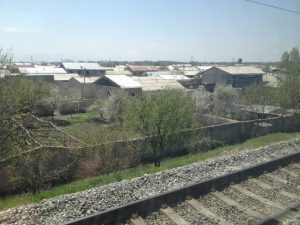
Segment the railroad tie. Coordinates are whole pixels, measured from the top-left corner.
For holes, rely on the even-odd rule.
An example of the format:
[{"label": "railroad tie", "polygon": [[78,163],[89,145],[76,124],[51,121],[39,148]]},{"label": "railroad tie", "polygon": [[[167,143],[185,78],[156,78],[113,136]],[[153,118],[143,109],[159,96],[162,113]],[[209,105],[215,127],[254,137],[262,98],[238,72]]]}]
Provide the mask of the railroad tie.
[{"label": "railroad tie", "polygon": [[[273,188],[273,187],[261,181],[254,178],[253,177],[250,181],[254,183],[260,187],[267,190],[272,190]],[[295,194],[284,191],[279,191],[278,193],[286,197],[296,200],[300,200],[300,196],[299,196]]]},{"label": "railroad tie", "polygon": [[168,207],[166,208],[162,208],[159,210],[173,222],[177,225],[189,225],[189,223],[184,220],[180,215],[176,214],[176,213],[172,208]]},{"label": "railroad tie", "polygon": [[251,181],[250,182],[254,183],[258,186],[264,189],[268,190],[272,190],[274,188],[268,184],[265,183],[255,178],[253,178],[249,180]]},{"label": "railroad tie", "polygon": [[299,163],[295,163],[291,165],[294,167],[300,169],[300,164]]},{"label": "railroad tie", "polygon": [[300,200],[300,196],[295,194],[290,193],[285,191],[280,191],[280,194],[286,197],[296,200]]},{"label": "railroad tie", "polygon": [[228,225],[232,224],[228,222],[224,219],[219,216],[218,216],[214,213],[205,207],[198,201],[194,199],[190,199],[192,200],[187,200],[186,203],[190,206],[195,209],[201,214],[209,218],[211,218],[219,222],[218,223],[218,224],[223,225]]},{"label": "railroad tie", "polygon": [[230,187],[233,188],[233,189],[238,191],[243,194],[248,196],[265,204],[266,205],[270,206],[271,207],[275,207],[279,209],[283,209],[286,208],[279,203],[276,203],[265,198],[258,195],[247,190],[239,185],[234,185]]},{"label": "railroad tie", "polygon": [[288,181],[277,176],[270,174],[264,174],[264,176],[269,177],[269,178],[281,183],[286,184],[288,183]]},{"label": "railroad tie", "polygon": [[300,176],[296,173],[285,168],[281,168],[280,170],[289,175],[293,177],[297,177],[296,178]]},{"label": "railroad tie", "polygon": [[243,206],[237,202],[233,200],[229,197],[228,197],[222,193],[218,192],[213,192],[211,194],[225,203],[231,206],[234,206],[240,210],[244,211],[245,213],[258,219],[261,219],[265,216],[258,212],[256,212],[249,208]]},{"label": "railroad tie", "polygon": [[147,225],[147,224],[143,218],[141,217],[137,217],[139,218],[135,218],[130,220],[130,225]]}]

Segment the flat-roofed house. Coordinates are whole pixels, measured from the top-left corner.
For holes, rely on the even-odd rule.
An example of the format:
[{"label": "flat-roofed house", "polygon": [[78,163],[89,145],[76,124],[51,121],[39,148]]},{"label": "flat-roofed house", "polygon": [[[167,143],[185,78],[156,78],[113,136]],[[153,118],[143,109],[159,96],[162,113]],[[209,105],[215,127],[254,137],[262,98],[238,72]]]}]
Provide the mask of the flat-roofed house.
[{"label": "flat-roofed house", "polygon": [[105,75],[106,71],[107,70],[103,67],[102,67],[97,63],[78,63],[68,62],[64,62],[60,65],[69,73],[76,73],[80,75],[81,76],[87,76],[85,77],[93,76],[97,76],[99,77]]},{"label": "flat-roofed house", "polygon": [[261,69],[253,67],[245,66],[238,66],[220,67],[216,67],[214,66],[202,72],[202,83],[208,90],[212,90],[216,84],[230,85],[234,88],[245,88],[252,85],[258,84],[262,82],[263,75],[264,73]]},{"label": "flat-roofed house", "polygon": [[158,72],[158,67],[154,66],[127,66],[126,69],[127,70],[131,72],[133,76],[144,76],[148,75],[145,73],[150,72]]}]

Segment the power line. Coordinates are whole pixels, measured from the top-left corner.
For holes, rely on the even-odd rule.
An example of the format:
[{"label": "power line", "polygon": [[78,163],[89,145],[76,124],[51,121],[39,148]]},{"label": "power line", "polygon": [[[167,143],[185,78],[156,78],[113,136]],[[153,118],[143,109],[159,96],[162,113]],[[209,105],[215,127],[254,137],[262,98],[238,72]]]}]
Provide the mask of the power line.
[{"label": "power line", "polygon": [[268,7],[275,8],[281,10],[290,12],[298,14],[300,14],[300,11],[296,11],[283,8],[276,6],[263,3],[251,0],[244,0],[246,1],[257,4],[263,5]]}]

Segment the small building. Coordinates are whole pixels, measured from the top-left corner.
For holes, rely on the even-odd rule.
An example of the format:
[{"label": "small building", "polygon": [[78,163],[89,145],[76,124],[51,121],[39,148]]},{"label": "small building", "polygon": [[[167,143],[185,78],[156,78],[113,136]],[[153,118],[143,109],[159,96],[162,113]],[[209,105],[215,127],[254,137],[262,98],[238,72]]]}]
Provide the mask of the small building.
[{"label": "small building", "polygon": [[148,75],[145,73],[150,72],[158,72],[158,67],[154,66],[127,66],[125,70],[127,70],[131,72],[133,76],[144,76]]},{"label": "small building", "polygon": [[206,90],[212,91],[215,85],[218,84],[229,85],[233,87],[234,88],[245,88],[249,86],[257,84],[262,83],[262,80],[264,72],[261,69],[253,67],[242,66],[220,67],[216,67],[214,66],[202,72],[202,84],[208,89]]},{"label": "small building", "polygon": [[69,80],[70,81],[57,83],[58,88],[59,92],[59,96],[62,96],[63,98],[70,99],[96,99],[97,97],[97,88],[95,84],[95,82],[101,77],[81,77],[78,75],[77,77],[73,77]]},{"label": "small building", "polygon": [[77,77],[73,77],[67,82],[62,82],[57,84],[59,88],[59,95],[65,98],[82,99],[105,99],[110,96],[114,93],[121,90],[127,91],[129,95],[134,96],[139,96],[142,94],[142,90],[141,85],[132,79],[132,78],[125,75],[105,75],[101,77],[83,77],[79,76]]},{"label": "small building", "polygon": [[91,77],[94,76],[100,77],[106,74],[106,70],[103,66],[102,68],[98,63],[65,63],[65,62],[61,64],[62,68],[63,68],[69,73],[75,73],[81,76]]},{"label": "small building", "polygon": [[54,82],[55,80],[54,76],[55,77],[63,76],[67,75],[67,72],[62,68],[54,66],[33,65],[20,65],[22,66],[13,67],[18,69],[20,75],[25,78],[39,80],[39,81],[48,82]]},{"label": "small building", "polygon": [[131,77],[124,75],[106,75],[95,82],[98,85],[105,86],[116,87],[126,91],[129,95],[134,96],[141,96],[142,94],[142,88],[141,84],[136,81]]},{"label": "small building", "polygon": [[37,74],[41,75],[46,74],[67,74],[67,72],[62,68],[55,66],[47,66],[37,65],[33,65],[33,67],[31,66],[24,66],[18,67],[18,70],[21,75],[33,74]]}]

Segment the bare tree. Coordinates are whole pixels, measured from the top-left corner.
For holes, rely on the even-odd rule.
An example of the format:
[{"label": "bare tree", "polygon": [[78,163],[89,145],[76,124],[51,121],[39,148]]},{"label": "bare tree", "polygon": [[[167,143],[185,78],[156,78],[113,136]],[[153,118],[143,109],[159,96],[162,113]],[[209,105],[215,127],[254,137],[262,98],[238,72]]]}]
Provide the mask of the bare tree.
[{"label": "bare tree", "polygon": [[192,92],[192,96],[195,102],[197,110],[199,114],[210,112],[212,111],[213,103],[213,97],[212,93],[209,92],[205,90],[206,89],[202,86],[200,86],[196,91]]},{"label": "bare tree", "polygon": [[[13,55],[12,50],[5,50],[2,48],[0,48],[0,78],[2,74],[2,77],[9,75],[10,73],[8,69],[8,67],[11,63],[12,65]],[[1,75],[1,70],[3,71]]]},{"label": "bare tree", "polygon": [[229,86],[219,85],[215,88],[213,95],[213,113],[219,116],[226,116],[232,111],[233,105],[237,102],[238,96],[238,91]]}]

